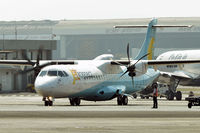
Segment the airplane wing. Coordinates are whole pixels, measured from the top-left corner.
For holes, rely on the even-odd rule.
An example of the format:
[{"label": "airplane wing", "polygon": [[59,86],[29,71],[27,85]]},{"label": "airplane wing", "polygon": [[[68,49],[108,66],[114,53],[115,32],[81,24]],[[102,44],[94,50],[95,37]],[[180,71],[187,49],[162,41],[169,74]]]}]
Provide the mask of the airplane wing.
[{"label": "airplane wing", "polygon": [[[35,60],[31,60],[31,62],[30,62],[26,60],[0,60],[0,65],[7,65],[22,66],[34,66],[32,65],[36,64],[37,61]],[[75,61],[71,60],[40,60],[40,65],[47,64],[53,65],[56,64],[75,64]]]},{"label": "airplane wing", "polygon": [[168,72],[164,72],[162,71],[161,70],[160,75],[158,79],[159,82],[162,83],[169,83],[170,85],[171,79],[171,78],[179,80],[186,80],[194,78],[190,76],[185,74],[183,71],[179,71],[172,73]]},{"label": "airplane wing", "polygon": [[180,79],[191,79],[192,77],[186,74],[182,71],[176,71],[172,73],[168,72],[165,72],[161,71],[160,74],[161,72],[161,76],[166,77],[174,77]]},{"label": "airplane wing", "polygon": [[[189,59],[191,60],[185,59],[187,60],[141,60],[142,62],[150,66],[166,65],[170,65],[175,64],[179,65],[180,64],[191,64],[200,63],[200,58],[199,60],[195,59]],[[129,63],[129,61],[127,60],[115,60],[111,61],[111,64],[114,65],[128,65]],[[135,61],[130,61],[133,62]]]}]

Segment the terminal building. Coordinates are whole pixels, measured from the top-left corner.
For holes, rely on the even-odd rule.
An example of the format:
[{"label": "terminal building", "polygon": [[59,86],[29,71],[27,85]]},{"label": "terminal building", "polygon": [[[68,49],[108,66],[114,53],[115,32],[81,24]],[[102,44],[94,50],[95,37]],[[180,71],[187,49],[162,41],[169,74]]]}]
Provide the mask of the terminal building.
[{"label": "terminal building", "polygon": [[[10,22],[2,21],[0,23],[0,59],[4,60],[8,59],[17,60],[23,59],[22,53],[25,51],[30,59],[36,59],[38,54],[38,50],[42,49],[41,59],[49,60],[52,59],[72,59],[77,60],[88,59],[92,59],[99,55],[108,53],[113,54],[115,59],[126,58],[126,47],[128,42],[130,44],[132,57],[136,56],[144,40],[147,28],[123,29],[118,29],[112,28],[116,25],[147,25],[151,18],[140,19],[123,19],[101,20],[70,20],[52,21],[48,20],[38,21],[15,21]],[[158,18],[158,25],[192,25],[191,28],[157,28],[155,50],[154,55],[155,57],[164,52],[171,50],[200,49],[200,18]],[[34,80],[34,74],[32,73],[22,74],[18,72],[27,68],[23,67],[4,65],[0,65],[0,92],[30,91],[29,84],[33,84]]]}]

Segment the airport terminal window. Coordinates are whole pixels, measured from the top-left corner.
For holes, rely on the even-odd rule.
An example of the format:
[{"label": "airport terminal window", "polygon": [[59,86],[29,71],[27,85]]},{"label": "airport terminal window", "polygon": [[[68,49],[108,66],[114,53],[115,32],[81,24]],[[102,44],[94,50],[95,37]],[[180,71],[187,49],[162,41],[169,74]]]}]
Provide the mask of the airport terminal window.
[{"label": "airport terminal window", "polygon": [[45,76],[47,72],[48,71],[42,71],[39,76]]},{"label": "airport terminal window", "polygon": [[58,71],[58,76],[62,77],[66,77],[65,76],[62,71]]},{"label": "airport terminal window", "polygon": [[57,76],[57,71],[48,71],[48,76]]}]

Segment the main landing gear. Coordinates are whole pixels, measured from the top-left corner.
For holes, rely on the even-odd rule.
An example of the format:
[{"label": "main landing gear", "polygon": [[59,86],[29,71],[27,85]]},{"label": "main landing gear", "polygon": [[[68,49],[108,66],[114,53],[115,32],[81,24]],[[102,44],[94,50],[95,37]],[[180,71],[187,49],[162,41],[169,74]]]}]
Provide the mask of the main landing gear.
[{"label": "main landing gear", "polygon": [[120,105],[127,105],[128,103],[128,97],[125,95],[121,95],[117,96],[117,104]]},{"label": "main landing gear", "polygon": [[175,93],[171,91],[167,91],[166,94],[167,101],[168,100],[174,100],[174,96],[175,97],[177,98],[175,99],[179,101],[182,100],[182,95],[181,91],[179,91],[175,92]]},{"label": "main landing gear", "polygon": [[69,98],[70,102],[70,105],[73,106],[79,106],[81,102],[81,99],[79,98]]},{"label": "main landing gear", "polygon": [[53,98],[51,97],[45,97],[43,98],[44,104],[44,106],[53,106]]}]

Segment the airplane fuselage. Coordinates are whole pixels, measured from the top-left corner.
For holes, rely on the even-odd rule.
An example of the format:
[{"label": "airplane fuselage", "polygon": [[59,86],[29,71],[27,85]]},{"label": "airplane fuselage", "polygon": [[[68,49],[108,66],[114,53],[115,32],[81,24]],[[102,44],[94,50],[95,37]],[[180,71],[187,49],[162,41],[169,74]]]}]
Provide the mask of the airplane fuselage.
[{"label": "airplane fuselage", "polygon": [[141,90],[145,88],[153,82],[159,75],[159,71],[154,71],[154,69],[148,69],[146,74],[139,76],[134,77],[134,84],[132,84],[132,78],[127,74],[123,77],[120,78],[121,74],[127,69],[123,66],[116,66],[120,68],[116,68],[112,67],[109,70],[110,73],[108,73],[108,70],[104,70],[98,63],[102,64],[107,61],[100,61],[85,61],[81,61],[76,65],[54,65],[48,66],[42,69],[40,73],[37,77],[35,83],[35,87],[37,92],[44,97],[65,98],[73,98],[78,97],[82,99],[87,100],[96,101],[109,100],[116,97],[117,90],[121,94],[131,94]]},{"label": "airplane fuselage", "polygon": [[[178,74],[189,77],[182,80],[181,80],[179,84],[181,85],[185,85],[200,86],[200,73],[199,68],[200,70],[200,64],[186,64],[182,65],[168,65],[158,66],[158,70],[168,72],[174,73]],[[176,60],[193,59],[200,59],[200,50],[184,50],[182,51],[170,51],[162,54],[158,56],[156,60]]]}]

